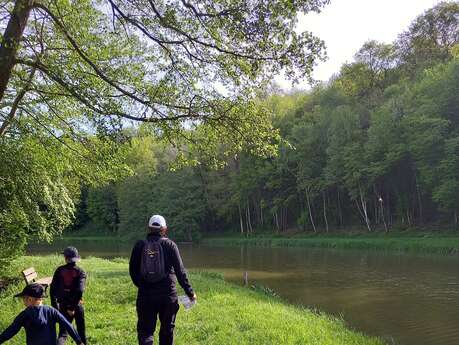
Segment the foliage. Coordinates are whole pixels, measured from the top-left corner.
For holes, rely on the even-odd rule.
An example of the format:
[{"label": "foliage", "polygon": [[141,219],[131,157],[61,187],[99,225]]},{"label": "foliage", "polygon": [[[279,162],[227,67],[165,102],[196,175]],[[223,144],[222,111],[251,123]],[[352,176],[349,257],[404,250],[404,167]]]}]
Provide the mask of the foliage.
[{"label": "foliage", "polygon": [[318,12],[329,0],[303,0],[294,2],[234,1],[207,1],[198,3],[177,0],[165,2],[113,0],[106,2],[84,0],[80,1],[36,1],[16,0],[0,6],[0,26],[4,31],[0,49],[0,64],[5,71],[0,81],[1,114],[3,118],[0,135],[15,129],[18,121],[25,117],[41,123],[48,128],[71,131],[89,127],[108,137],[131,121],[149,123],[156,135],[165,137],[178,148],[182,148],[183,141],[194,148],[212,154],[211,148],[224,141],[228,153],[239,151],[245,142],[250,151],[266,154],[270,152],[269,143],[275,136],[264,109],[254,105],[253,97],[266,87],[275,75],[282,71],[294,81],[310,77],[313,66],[324,57],[324,43],[309,32],[296,33],[297,14],[313,11]]},{"label": "foliage", "polygon": [[402,66],[410,76],[414,76],[418,72],[433,66],[438,63],[448,61],[452,53],[453,48],[459,42],[458,20],[459,4],[454,0],[449,2],[442,2],[427,11],[422,15],[417,17],[413,22],[407,31],[401,34],[396,42],[396,44]]},{"label": "foliage", "polygon": [[[328,0],[304,0],[293,3],[256,1],[209,1],[198,4],[185,1],[122,1],[15,0],[0,2],[0,150],[5,164],[1,167],[0,216],[0,248],[3,259],[21,251],[29,238],[50,240],[72,222],[75,202],[79,204],[76,228],[81,227],[89,216],[103,230],[117,231],[119,223],[124,230],[127,219],[136,214],[123,208],[145,193],[139,182],[145,182],[160,164],[149,157],[155,145],[169,144],[164,154],[176,161],[198,163],[198,158],[214,165],[241,151],[264,156],[274,155],[279,134],[272,127],[267,109],[254,100],[255,94],[265,89],[272,77],[283,70],[293,81],[310,77],[313,65],[324,56],[324,43],[308,32],[296,33],[297,14],[321,9]],[[168,205],[168,215],[187,228],[185,237],[190,238],[202,216],[196,196],[185,198],[194,184],[178,192],[176,204],[171,204],[164,195],[176,191],[166,185],[158,205],[148,193],[143,206],[143,220],[147,210]],[[185,216],[176,205],[195,205],[198,210]],[[108,183],[131,174],[136,174],[121,186]],[[155,137],[153,141],[145,137],[133,138],[129,130]],[[141,189],[135,197],[127,186]],[[128,148],[130,152],[125,162],[123,150]],[[178,181],[174,174],[164,180]],[[138,223],[129,222],[130,229]]]},{"label": "foliage", "polygon": [[[79,203],[80,209],[87,200],[81,200],[81,184],[90,185],[115,179],[126,174],[128,170],[122,162],[122,152],[115,144],[89,136],[83,143],[64,137],[58,140],[47,132],[24,122],[27,132],[20,135],[0,138],[0,151],[2,158],[0,170],[0,268],[6,269],[12,257],[21,253],[29,240],[50,241],[58,235],[74,221],[75,204]],[[78,212],[79,221],[83,215]]]},{"label": "foliage", "polygon": [[[344,65],[339,74],[326,85],[320,85],[310,92],[296,92],[286,95],[259,95],[258,106],[270,111],[279,144],[276,155],[266,156],[257,150],[243,149],[241,142],[237,153],[228,149],[230,140],[237,139],[226,133],[231,138],[214,146],[211,138],[206,146],[227,164],[220,166],[207,152],[188,150],[194,160],[192,166],[171,165],[178,153],[177,148],[159,141],[148,149],[144,145],[142,151],[136,141],[146,140],[143,132],[131,134],[131,162],[149,160],[136,158],[137,152],[155,157],[162,153],[162,159],[154,158],[151,172],[138,171],[136,175],[118,184],[117,195],[119,200],[120,230],[124,234],[144,227],[150,213],[164,213],[177,234],[186,239],[196,238],[197,234],[230,230],[248,236],[260,231],[281,233],[293,229],[316,232],[339,228],[364,227],[369,231],[437,224],[453,228],[459,225],[458,175],[459,95],[459,61],[454,54],[454,35],[458,27],[457,17],[458,9],[456,3],[441,3],[416,19],[411,27],[393,45],[369,41],[356,53],[355,62]],[[213,135],[204,126],[186,133],[205,140]],[[258,121],[244,130],[258,137],[269,128],[257,131]],[[421,49],[418,61],[411,61]],[[271,145],[270,137],[264,138]],[[134,170],[137,163],[130,163]]]},{"label": "foliage", "polygon": [[[30,235],[45,240],[49,240],[55,235],[60,233],[71,222],[73,215],[73,203],[70,190],[66,187],[65,182],[60,170],[65,168],[56,156],[50,157],[45,149],[37,145],[32,138],[20,141],[2,140],[0,147],[0,151],[3,162],[0,167],[0,270],[6,268],[8,260],[20,253],[23,249]],[[47,148],[52,151],[52,141]]]},{"label": "foliage", "polygon": [[[53,228],[40,218],[42,238],[50,238],[71,221],[72,203],[80,202],[79,223],[88,217],[102,230],[116,231],[123,236],[143,232],[148,218],[153,213],[165,214],[171,229],[171,236],[186,240],[196,239],[201,233],[233,230],[248,236],[261,231],[282,233],[294,229],[318,232],[336,228],[365,227],[368,231],[442,223],[450,228],[459,226],[457,161],[459,70],[457,55],[457,3],[442,3],[418,17],[393,45],[369,40],[327,85],[318,85],[313,91],[270,95],[263,80],[282,68],[304,67],[303,74],[309,74],[303,55],[306,42],[312,42],[313,57],[319,56],[321,44],[308,35],[300,39],[292,29],[298,10],[319,9],[322,1],[297,2],[289,7],[286,3],[234,2],[242,8],[227,13],[214,2],[195,7],[191,3],[173,2],[170,7],[140,1],[133,4],[111,1],[112,12],[84,1],[74,5],[64,2],[44,4],[32,9],[42,15],[45,54],[39,58],[43,66],[25,65],[36,70],[12,122],[3,136],[4,149],[14,158],[2,173],[6,176],[23,176],[27,170],[26,185],[47,186],[50,191],[66,191],[70,203],[61,204],[36,192],[31,196],[17,188],[16,199],[6,196],[14,187],[2,188],[4,210],[5,236],[18,237],[19,248],[31,232],[28,226],[32,210],[39,210],[40,217],[56,224]],[[21,88],[28,75],[18,65],[12,75],[9,87]],[[121,112],[138,115],[149,123],[128,128]],[[269,63],[261,58],[290,49],[296,59],[282,62],[282,55]],[[32,151],[31,167],[16,168],[25,147]],[[26,41],[18,54],[26,61],[36,42]],[[89,15],[78,25],[70,19],[76,10]],[[110,79],[105,80],[88,61],[94,61]],[[42,70],[49,64],[58,78],[52,78]],[[28,37],[37,27],[29,24],[24,35]],[[147,8],[154,11],[151,17],[144,16]],[[4,97],[14,103],[14,92]],[[273,25],[266,28],[266,13]],[[185,30],[192,30],[197,35],[188,37]],[[19,179],[5,178],[13,186]],[[183,75],[193,84],[183,84]],[[86,100],[75,98],[74,90]],[[166,113],[158,119],[157,109]],[[43,216],[40,206],[48,204]],[[85,47],[83,53],[76,48],[81,45]],[[240,56],[244,49],[250,56]],[[114,22],[106,22],[114,14]],[[64,23],[69,35],[59,23]],[[43,106],[44,91],[47,104]]]},{"label": "foliage", "polygon": [[95,225],[102,229],[106,229],[111,232],[116,232],[118,224],[118,216],[117,211],[118,207],[113,184],[109,184],[107,185],[91,189],[90,190],[87,199],[87,206],[88,204],[87,212],[88,216],[94,221]]}]

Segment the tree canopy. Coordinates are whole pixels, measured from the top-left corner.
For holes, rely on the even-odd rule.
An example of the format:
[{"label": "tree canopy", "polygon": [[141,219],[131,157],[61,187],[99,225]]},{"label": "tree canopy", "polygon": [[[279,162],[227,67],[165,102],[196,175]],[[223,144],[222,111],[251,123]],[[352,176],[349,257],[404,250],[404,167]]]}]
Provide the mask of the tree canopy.
[{"label": "tree canopy", "polygon": [[[182,158],[195,164],[206,162],[215,166],[229,157],[242,151],[267,157],[274,154],[279,136],[272,126],[267,108],[255,99],[281,70],[293,81],[310,78],[313,65],[325,56],[323,42],[309,32],[297,33],[296,26],[298,14],[321,9],[329,0],[278,1],[207,1],[45,0],[2,0],[0,4],[0,149],[3,161],[0,172],[0,260],[20,252],[29,238],[51,239],[74,221],[75,205],[79,204],[77,222],[83,222],[83,205],[88,204],[89,215],[102,226],[116,230],[124,212],[116,210],[120,200],[113,196],[117,189],[107,183],[134,174],[130,183],[137,184],[138,175],[153,176],[152,164],[137,162],[140,157],[156,157],[147,151],[159,144],[176,162]],[[145,123],[141,130],[158,140],[148,147],[148,140],[140,139],[138,146],[130,132],[137,131],[138,123]],[[183,176],[183,172],[177,172],[171,179]]]},{"label": "tree canopy", "polygon": [[[260,97],[259,102],[273,114],[271,120],[281,139],[275,156],[267,157],[245,152],[225,158],[227,164],[217,169],[210,164],[202,164],[173,171],[163,168],[172,162],[158,143],[149,150],[153,154],[152,165],[157,168],[144,172],[139,171],[126,180],[115,183],[111,198],[105,198],[107,204],[116,199],[115,211],[119,217],[117,232],[124,235],[144,229],[145,219],[152,210],[164,213],[174,230],[171,234],[186,239],[195,238],[206,232],[235,231],[249,235],[257,231],[283,232],[288,230],[322,232],[360,228],[369,231],[426,227],[457,228],[459,224],[458,140],[459,136],[459,60],[457,39],[459,4],[445,2],[417,17],[412,25],[392,45],[369,40],[356,53],[354,62],[345,64],[332,80],[310,91]],[[142,132],[133,134],[135,141],[131,144],[133,149],[139,140],[157,140]],[[136,156],[136,150],[126,154]]]},{"label": "tree canopy", "polygon": [[[266,141],[263,132],[269,132],[270,126],[262,112],[249,105],[257,91],[281,71],[293,80],[310,77],[316,61],[324,57],[324,43],[309,32],[296,33],[297,16],[300,12],[319,11],[327,0],[306,0],[293,2],[239,1],[116,1],[15,0],[3,2],[1,8],[1,25],[4,29],[0,49],[0,64],[4,72],[0,79],[0,94],[2,122],[1,136],[23,116],[38,117],[44,124],[53,128],[63,119],[72,118],[71,127],[83,128],[94,127],[102,131],[109,131],[122,125],[124,120],[150,122],[158,132],[174,142],[184,139],[188,142],[205,144],[212,139],[227,143],[229,147],[245,142],[262,150]],[[206,140],[189,130],[199,126],[206,134]],[[66,126],[60,125],[59,130],[67,130]],[[55,120],[51,125],[44,119]]]}]

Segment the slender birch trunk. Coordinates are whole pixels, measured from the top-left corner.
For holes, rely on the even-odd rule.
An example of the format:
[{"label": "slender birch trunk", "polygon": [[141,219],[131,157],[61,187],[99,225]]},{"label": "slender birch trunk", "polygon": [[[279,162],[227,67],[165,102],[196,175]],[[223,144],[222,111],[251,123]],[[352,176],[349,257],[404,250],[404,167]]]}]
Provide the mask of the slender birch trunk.
[{"label": "slender birch trunk", "polygon": [[327,216],[326,209],[326,205],[325,192],[322,193],[323,199],[323,210],[324,220],[326,227],[326,231],[328,234],[329,230],[329,226]]},{"label": "slender birch trunk", "polygon": [[276,225],[276,230],[278,234],[279,232],[279,223],[277,210],[274,214],[275,223]]},{"label": "slender birch trunk", "polygon": [[364,219],[368,230],[370,232],[372,231],[370,225],[367,209],[367,205],[363,195],[363,192],[359,184],[360,203],[361,201],[362,210],[364,215]]},{"label": "slender birch trunk", "polygon": [[288,209],[289,208],[285,207],[283,209],[284,213],[283,211],[283,231],[287,230],[288,226],[288,220],[287,222],[288,214]]},{"label": "slender birch trunk", "polygon": [[309,213],[310,219],[313,229],[313,230],[316,234],[317,230],[314,221],[313,217],[312,210],[310,202],[309,194],[307,190],[306,191],[306,196],[307,202]]},{"label": "slender birch trunk", "polygon": [[337,191],[337,195],[338,209],[339,218],[340,226],[343,226],[343,218],[341,206],[340,192],[338,187]]},{"label": "slender birch trunk", "polygon": [[417,175],[415,173],[414,175],[415,179],[416,191],[418,203],[419,211],[419,220],[422,225],[423,222],[423,210],[421,197],[419,184],[418,183]]},{"label": "slender birch trunk", "polygon": [[260,223],[263,227],[264,224],[263,213],[263,207],[261,199],[260,202]]},{"label": "slender birch trunk", "polygon": [[240,204],[238,204],[239,217],[240,221],[240,233],[243,234],[244,234],[244,230],[243,221],[241,209]]},{"label": "slender birch trunk", "polygon": [[247,206],[247,218],[248,228],[250,233],[253,233],[253,229],[251,219],[250,207],[250,203],[248,201]]},{"label": "slender birch trunk", "polygon": [[382,220],[384,225],[385,230],[386,234],[388,231],[388,227],[385,219],[384,210],[384,205],[383,200],[380,196],[379,198],[380,206]]}]

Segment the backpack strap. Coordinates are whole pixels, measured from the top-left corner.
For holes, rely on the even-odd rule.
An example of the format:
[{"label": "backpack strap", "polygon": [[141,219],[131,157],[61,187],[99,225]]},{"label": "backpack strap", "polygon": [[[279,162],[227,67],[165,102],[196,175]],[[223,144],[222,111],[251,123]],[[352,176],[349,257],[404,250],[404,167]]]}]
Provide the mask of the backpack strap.
[{"label": "backpack strap", "polygon": [[[155,239],[154,241],[158,242],[160,242],[160,243],[165,241],[166,240],[168,239],[164,237],[159,237],[156,241]],[[152,241],[151,242],[153,242],[153,241],[154,240],[150,240],[148,238],[143,240],[142,241],[145,246],[148,242]]]},{"label": "backpack strap", "polygon": [[[155,242],[153,241],[148,240],[150,239],[145,239],[141,241],[143,242],[142,251],[143,251],[148,244],[148,242]],[[161,237],[154,241],[157,242],[160,244],[166,240],[167,240],[167,238]],[[163,251],[165,250],[163,247]]]}]

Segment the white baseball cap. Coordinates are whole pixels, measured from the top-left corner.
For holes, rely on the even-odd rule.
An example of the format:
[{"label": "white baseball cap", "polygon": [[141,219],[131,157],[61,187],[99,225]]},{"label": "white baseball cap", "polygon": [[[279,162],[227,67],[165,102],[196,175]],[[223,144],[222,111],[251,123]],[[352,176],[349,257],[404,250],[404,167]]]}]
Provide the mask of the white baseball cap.
[{"label": "white baseball cap", "polygon": [[163,216],[159,215],[153,215],[150,219],[148,223],[148,226],[152,228],[159,229],[167,226],[166,223],[165,219]]}]

